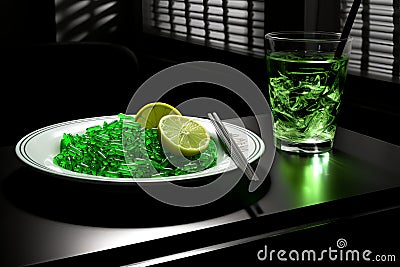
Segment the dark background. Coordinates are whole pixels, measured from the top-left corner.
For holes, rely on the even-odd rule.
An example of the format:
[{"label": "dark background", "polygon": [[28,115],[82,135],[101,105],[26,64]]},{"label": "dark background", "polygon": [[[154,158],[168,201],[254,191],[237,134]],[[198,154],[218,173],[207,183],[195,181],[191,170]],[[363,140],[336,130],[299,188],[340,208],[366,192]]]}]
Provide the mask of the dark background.
[{"label": "dark background", "polygon": [[[53,0],[3,0],[0,4],[0,53],[3,69],[1,76],[3,85],[2,113],[7,114],[6,123],[14,123],[17,114],[24,114],[30,116],[31,125],[17,130],[19,124],[15,125],[13,133],[7,139],[14,143],[27,133],[39,127],[68,119],[75,119],[90,116],[115,114],[124,111],[136,87],[152,75],[165,68],[181,62],[204,60],[219,62],[236,68],[250,77],[266,95],[265,64],[263,59],[188,43],[146,33],[142,29],[141,1],[116,0],[92,1],[101,3],[108,2],[115,4],[110,12],[115,14],[114,19],[101,27],[94,29],[96,17],[74,27],[65,37],[81,32],[87,32],[84,42],[92,42],[107,45],[121,46],[128,51],[111,52],[102,47],[71,50],[66,51],[61,59],[55,56],[58,48],[51,50],[46,47],[56,43],[56,28],[55,13],[70,8],[77,0],[64,1],[56,7]],[[396,142],[395,127],[400,115],[400,109],[397,103],[400,98],[400,84],[379,80],[349,74],[343,99],[342,111],[339,118],[339,125],[388,141]],[[339,1],[324,1],[323,5],[314,0],[302,1],[270,1],[266,0],[265,31],[314,29],[318,30],[339,31]],[[133,62],[124,58],[129,51],[135,54],[139,68],[137,73]],[[182,89],[176,93],[190,97],[194,89]],[[233,107],[240,107],[241,103],[232,98],[229,104]],[[211,89],[208,90],[214,97],[225,93]],[[246,109],[237,108],[240,115],[249,115]],[[79,14],[72,14],[65,23],[73,21]],[[65,25],[60,23],[59,28],[63,29]],[[95,4],[87,8],[96,8]],[[170,101],[176,100],[173,96]]]},{"label": "dark background", "polygon": [[[163,69],[178,63],[196,60],[205,60],[223,63],[236,68],[252,78],[262,91],[266,94],[265,72],[266,68],[264,58],[256,58],[188,43],[146,33],[142,31],[141,0],[118,0],[114,11],[117,15],[110,25],[91,31],[90,24],[80,25],[77,30],[90,32],[82,46],[77,47],[67,42],[60,45],[56,43],[56,32],[54,0],[1,0],[0,5],[0,63],[3,69],[0,71],[2,128],[1,145],[15,145],[18,140],[26,134],[40,127],[67,120],[96,116],[108,115],[124,112],[135,89],[150,76]],[[397,124],[400,118],[400,84],[391,82],[348,74],[339,121],[340,126],[387,141],[398,144]],[[313,9],[312,1],[266,0],[270,7],[266,12],[265,32],[281,30],[301,30],[307,28],[335,31],[339,30],[338,1],[326,1],[325,5]],[[220,96],[241,115],[251,115],[247,108],[242,108],[239,99],[226,97],[222,87],[217,90],[210,86],[203,91],[203,95]],[[179,87],[175,94],[165,101],[179,102],[183,96],[187,98],[199,96],[194,88]],[[310,235],[295,234],[288,239],[283,238],[275,242],[301,242],[311,236],[315,238],[324,234],[317,230],[310,230]],[[355,236],[350,235],[354,242],[369,227],[385,228],[380,217],[371,219]],[[348,231],[356,230],[359,226],[352,223],[350,227]],[[383,235],[390,235],[391,231],[387,230]],[[331,231],[343,231],[342,227]],[[382,238],[377,232],[374,238]],[[111,25],[116,30],[110,33]],[[65,1],[71,5],[75,1]]]}]

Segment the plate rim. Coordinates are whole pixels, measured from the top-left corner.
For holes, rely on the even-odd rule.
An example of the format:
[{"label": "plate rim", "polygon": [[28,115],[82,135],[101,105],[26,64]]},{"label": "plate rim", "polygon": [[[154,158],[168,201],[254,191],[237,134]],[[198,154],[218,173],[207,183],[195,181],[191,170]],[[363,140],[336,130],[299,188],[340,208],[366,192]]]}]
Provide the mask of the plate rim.
[{"label": "plate rim", "polygon": [[[118,115],[107,115],[70,120],[53,124],[40,128],[29,133],[22,137],[17,143],[15,147],[15,151],[19,159],[26,164],[34,169],[42,171],[48,174],[76,181],[85,182],[105,183],[110,184],[128,184],[149,183],[172,182],[195,180],[208,177],[237,169],[236,164],[231,164],[225,170],[212,171],[215,167],[199,172],[184,175],[152,178],[148,177],[144,178],[115,178],[85,174],[64,169],[63,172],[57,172],[50,168],[49,168],[29,157],[28,153],[25,148],[34,137],[47,131],[58,128],[62,126],[70,125],[100,120],[113,120],[118,119]],[[249,155],[248,154],[249,164],[260,158],[265,151],[265,143],[257,134],[245,128],[228,122],[224,122],[225,125],[240,131],[250,138],[255,145],[256,149]],[[207,122],[211,123],[209,119],[199,117],[187,116],[187,117]],[[134,116],[133,114],[129,114],[127,115]],[[232,161],[229,157],[228,160]]]}]

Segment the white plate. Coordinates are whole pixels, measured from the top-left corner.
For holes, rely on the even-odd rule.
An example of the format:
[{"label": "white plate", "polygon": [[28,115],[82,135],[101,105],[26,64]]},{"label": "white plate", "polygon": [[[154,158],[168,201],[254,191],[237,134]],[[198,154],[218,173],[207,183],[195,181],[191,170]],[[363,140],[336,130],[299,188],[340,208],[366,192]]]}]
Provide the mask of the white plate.
[{"label": "white plate", "polygon": [[[176,176],[157,178],[112,178],[79,173],[64,169],[54,164],[53,159],[59,152],[60,141],[64,133],[76,134],[80,134],[85,132],[87,128],[98,125],[103,125],[104,121],[110,122],[119,119],[117,115],[110,116],[96,117],[64,122],[45,127],[32,132],[23,137],[16,145],[16,154],[22,161],[31,166],[42,171],[52,174],[85,181],[115,183],[127,183],[173,181],[177,181],[191,179],[213,175],[236,169],[237,168],[228,155],[226,155],[217,136],[214,128],[210,121],[202,118],[192,118],[201,122],[208,130],[212,138],[216,141],[218,154],[217,165],[213,167],[200,172]],[[227,123],[224,123],[228,130],[239,145],[242,151],[250,163],[258,159],[264,152],[265,146],[261,138],[254,133],[242,127]]]}]

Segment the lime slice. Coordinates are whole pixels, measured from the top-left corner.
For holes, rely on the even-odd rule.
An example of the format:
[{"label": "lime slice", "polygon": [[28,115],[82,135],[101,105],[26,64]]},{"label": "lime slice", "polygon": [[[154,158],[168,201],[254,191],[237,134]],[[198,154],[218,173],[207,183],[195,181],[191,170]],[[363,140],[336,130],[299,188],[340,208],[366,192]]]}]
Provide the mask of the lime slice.
[{"label": "lime slice", "polygon": [[166,115],[182,115],[177,109],[170,105],[165,103],[159,102],[153,102],[155,103],[150,103],[142,107],[137,113],[135,117],[135,121],[137,122],[143,127],[148,129],[153,128],[157,128],[157,127],[159,123],[160,119]]},{"label": "lime slice", "polygon": [[163,148],[172,153],[179,154],[179,152],[186,156],[193,156],[202,152],[207,148],[210,141],[210,136],[208,132],[205,127],[198,122],[190,118],[184,116],[172,115],[167,115],[162,117],[159,123],[158,128],[159,134]]}]

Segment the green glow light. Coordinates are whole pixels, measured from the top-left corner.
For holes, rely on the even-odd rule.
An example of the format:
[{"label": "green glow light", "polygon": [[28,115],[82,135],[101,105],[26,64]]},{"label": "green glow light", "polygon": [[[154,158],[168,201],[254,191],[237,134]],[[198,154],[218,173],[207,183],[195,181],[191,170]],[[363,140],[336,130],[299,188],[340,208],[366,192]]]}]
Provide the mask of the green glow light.
[{"label": "green glow light", "polygon": [[308,164],[304,167],[303,178],[303,186],[302,184],[304,202],[309,204],[314,203],[320,203],[324,198],[325,194],[326,184],[324,183],[324,179],[325,175],[328,171],[329,153],[325,153],[321,154],[316,154],[311,157]]},{"label": "green glow light", "polygon": [[283,185],[282,189],[283,189],[287,197],[287,201],[291,202],[296,206],[304,206],[317,204],[327,200],[331,194],[331,190],[329,180],[330,168],[332,167],[331,152],[304,156],[290,153],[282,152],[279,158],[278,167],[281,174],[280,178]]}]

